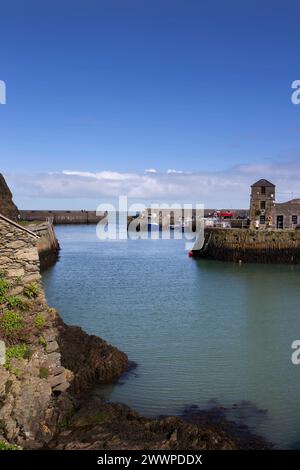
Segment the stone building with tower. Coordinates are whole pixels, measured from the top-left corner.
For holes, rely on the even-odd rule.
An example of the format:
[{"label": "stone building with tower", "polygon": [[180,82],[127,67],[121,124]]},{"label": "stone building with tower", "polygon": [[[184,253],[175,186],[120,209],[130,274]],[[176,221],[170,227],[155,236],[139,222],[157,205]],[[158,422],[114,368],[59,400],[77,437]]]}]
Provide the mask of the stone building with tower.
[{"label": "stone building with tower", "polygon": [[264,178],[251,185],[250,208],[250,224],[251,228],[266,229],[294,229],[299,225],[300,227],[300,199],[295,199],[282,203],[276,203],[276,188],[274,184]]}]

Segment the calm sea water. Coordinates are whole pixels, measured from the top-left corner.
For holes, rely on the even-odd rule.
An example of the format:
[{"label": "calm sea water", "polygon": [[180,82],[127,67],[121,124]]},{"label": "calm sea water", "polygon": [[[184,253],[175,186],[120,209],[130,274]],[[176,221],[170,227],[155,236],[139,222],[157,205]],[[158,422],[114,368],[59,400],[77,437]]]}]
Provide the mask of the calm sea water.
[{"label": "calm sea water", "polygon": [[58,226],[56,230],[62,249],[59,262],[42,275],[49,304],[56,307],[67,323],[79,325],[88,332],[100,336],[127,353],[130,359],[137,362],[138,367],[117,385],[101,388],[100,392],[113,401],[122,402],[149,416],[172,413],[180,414],[185,406],[195,404],[206,408],[212,401],[235,411],[236,415],[258,433],[266,437],[279,447],[300,448],[300,366],[291,365],[291,341],[300,338],[300,267],[277,265],[236,264],[213,261],[197,261],[188,257],[182,240],[157,240],[101,242],[95,236],[95,226]]}]

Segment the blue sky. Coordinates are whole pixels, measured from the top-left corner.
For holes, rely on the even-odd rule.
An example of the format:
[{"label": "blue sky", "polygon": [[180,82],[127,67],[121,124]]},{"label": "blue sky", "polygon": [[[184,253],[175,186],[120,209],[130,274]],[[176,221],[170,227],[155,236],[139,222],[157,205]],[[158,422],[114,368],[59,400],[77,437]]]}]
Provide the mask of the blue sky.
[{"label": "blue sky", "polygon": [[[62,0],[58,1],[10,0],[1,3],[0,53],[0,77],[7,85],[7,105],[0,105],[0,170],[4,173],[13,189],[18,206],[26,208],[94,208],[97,200],[116,197],[120,192],[142,199],[199,199],[207,205],[240,207],[248,204],[249,184],[259,177],[273,178],[287,196],[289,191],[300,192],[298,176],[300,157],[300,107],[291,103],[291,82],[300,78],[298,53],[300,36],[299,21],[300,5],[297,1],[255,0],[234,1],[168,0]],[[154,168],[156,172],[144,172]]]}]

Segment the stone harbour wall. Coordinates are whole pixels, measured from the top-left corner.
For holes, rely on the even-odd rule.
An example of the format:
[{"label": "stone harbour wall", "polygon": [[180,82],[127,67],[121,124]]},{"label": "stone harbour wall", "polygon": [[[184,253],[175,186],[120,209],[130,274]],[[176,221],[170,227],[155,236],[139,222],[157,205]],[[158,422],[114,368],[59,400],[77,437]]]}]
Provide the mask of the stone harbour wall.
[{"label": "stone harbour wall", "polygon": [[[13,294],[17,294],[21,292],[24,286],[24,284],[33,282],[40,281],[39,258],[36,246],[38,237],[25,229],[20,229],[19,224],[14,224],[0,217],[0,270],[5,272],[7,278],[12,281],[14,286],[13,290]],[[20,282],[18,285],[18,279]]]},{"label": "stone harbour wall", "polygon": [[56,236],[53,224],[50,220],[42,223],[28,225],[28,229],[37,235],[38,235],[37,246],[40,262],[40,267],[42,271],[55,263],[58,259],[60,248],[58,240]]},{"label": "stone harbour wall", "polygon": [[20,210],[20,217],[22,221],[44,221],[51,220],[54,225],[59,224],[96,224],[104,218],[104,213],[100,215],[96,215],[96,211],[90,211],[82,210],[80,211],[70,210]]},{"label": "stone harbour wall", "polygon": [[201,250],[193,252],[194,257],[227,261],[242,262],[273,263],[281,263],[300,264],[300,230],[267,230],[237,229],[227,229],[209,228],[205,230],[205,240],[203,248]]}]

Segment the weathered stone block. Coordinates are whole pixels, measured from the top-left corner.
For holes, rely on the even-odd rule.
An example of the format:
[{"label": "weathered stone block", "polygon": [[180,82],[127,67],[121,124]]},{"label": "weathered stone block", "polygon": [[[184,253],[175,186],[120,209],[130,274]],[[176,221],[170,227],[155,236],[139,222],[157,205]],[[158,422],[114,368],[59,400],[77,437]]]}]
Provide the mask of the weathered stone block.
[{"label": "weathered stone block", "polygon": [[60,361],[61,357],[60,353],[56,352],[51,352],[47,357],[47,363],[49,366],[52,365],[58,366],[60,365]]},{"label": "weathered stone block", "polygon": [[57,386],[67,381],[66,380],[66,379],[64,371],[63,373],[59,374],[60,375],[53,376],[49,378],[49,382],[52,388]]},{"label": "weathered stone block", "polygon": [[25,261],[39,261],[38,252],[36,248],[32,248],[30,249],[20,250],[16,252],[15,257],[17,259],[21,259]]},{"label": "weathered stone block", "polygon": [[40,279],[40,274],[38,273],[34,273],[36,274],[31,274],[24,276],[23,281],[24,284],[27,284],[41,280]]},{"label": "weathered stone block", "polygon": [[14,249],[19,249],[26,246],[26,243],[24,241],[20,240],[17,240],[15,241],[10,242],[7,244],[7,248]]},{"label": "weathered stone block", "polygon": [[17,278],[23,276],[24,276],[25,272],[23,268],[18,268],[14,269],[8,269],[6,272],[6,277],[11,278]]},{"label": "weathered stone block", "polygon": [[47,352],[50,353],[54,352],[54,351],[58,350],[59,346],[57,342],[56,341],[52,341],[47,344]]},{"label": "weathered stone block", "polygon": [[23,291],[23,287],[21,286],[16,286],[11,289],[10,288],[9,294],[13,296],[21,294]]},{"label": "weathered stone block", "polygon": [[57,386],[52,389],[57,392],[60,391],[58,392],[63,392],[67,390],[70,386],[70,383],[67,381],[65,381],[63,382]]}]

